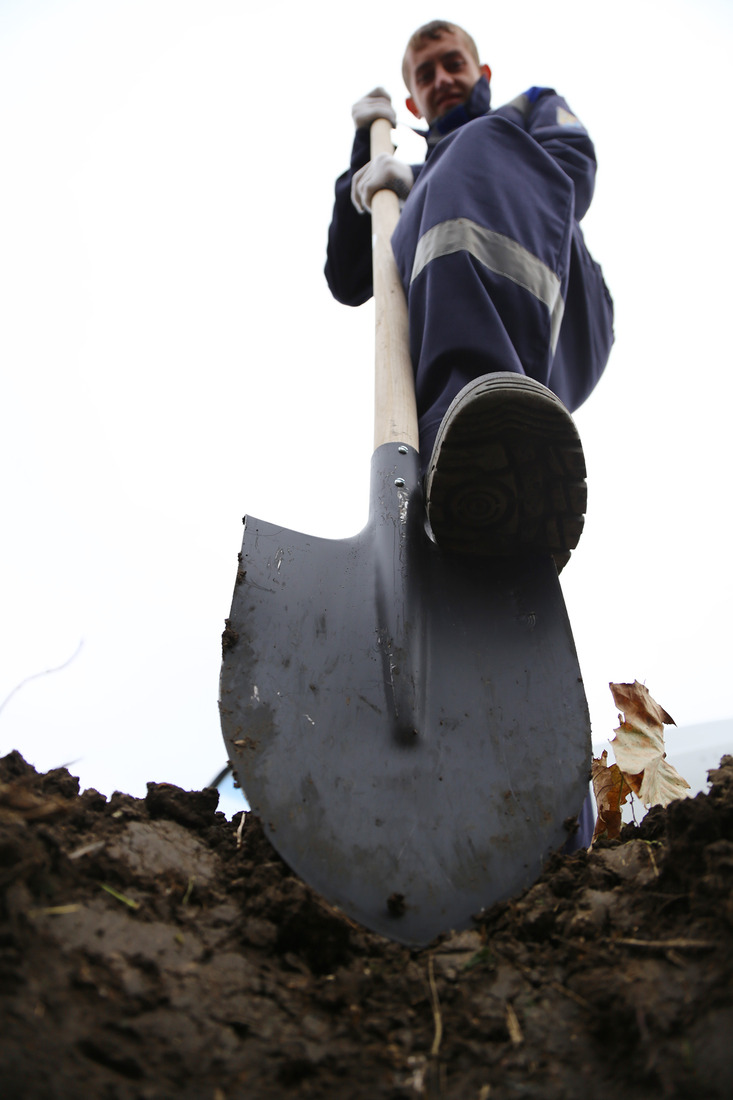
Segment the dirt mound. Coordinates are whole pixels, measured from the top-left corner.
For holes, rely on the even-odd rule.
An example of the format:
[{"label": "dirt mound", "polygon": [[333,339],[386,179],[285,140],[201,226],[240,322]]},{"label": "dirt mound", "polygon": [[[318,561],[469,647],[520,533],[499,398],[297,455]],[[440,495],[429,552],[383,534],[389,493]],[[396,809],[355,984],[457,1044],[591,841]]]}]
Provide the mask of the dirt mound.
[{"label": "dirt mound", "polygon": [[306,887],[276,855],[251,814],[241,829],[216,811],[216,791],[186,792],[165,784],[150,784],[146,799],[84,791],[64,769],[40,776],[15,752],[0,761],[0,1077],[3,1097],[36,1100],[100,1097],[111,1100],[261,1100],[291,1096],[404,1100],[421,1096],[468,1100],[523,1097],[564,1100],[604,1095],[727,1098],[733,1086],[733,757],[724,757],[710,793],[650,812],[639,827],[627,827],[619,842],[551,860],[540,880],[520,898],[483,913],[472,930],[448,935],[415,953],[355,926]]}]

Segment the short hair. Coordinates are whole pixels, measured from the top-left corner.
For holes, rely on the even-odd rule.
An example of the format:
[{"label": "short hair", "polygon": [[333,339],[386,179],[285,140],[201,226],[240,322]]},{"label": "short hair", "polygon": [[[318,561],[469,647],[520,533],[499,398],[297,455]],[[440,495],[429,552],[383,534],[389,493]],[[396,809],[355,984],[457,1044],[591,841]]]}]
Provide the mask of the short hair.
[{"label": "short hair", "polygon": [[444,20],[433,20],[418,28],[411,36],[409,40],[403,56],[402,73],[405,84],[409,88],[409,72],[407,60],[410,51],[419,48],[426,40],[437,41],[445,34],[455,33],[462,35],[470,52],[477,64],[481,64],[476,44],[473,38],[460,26]]}]

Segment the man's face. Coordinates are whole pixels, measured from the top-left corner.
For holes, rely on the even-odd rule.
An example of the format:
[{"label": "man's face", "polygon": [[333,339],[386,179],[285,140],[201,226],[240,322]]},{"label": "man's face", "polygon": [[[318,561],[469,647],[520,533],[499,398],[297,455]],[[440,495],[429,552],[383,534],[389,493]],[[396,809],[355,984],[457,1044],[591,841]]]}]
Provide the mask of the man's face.
[{"label": "man's face", "polygon": [[490,70],[487,65],[479,66],[461,34],[453,32],[444,32],[437,41],[427,40],[415,50],[408,50],[407,65],[409,72],[408,86],[412,94],[406,101],[408,109],[418,118],[423,118],[430,124],[456,106],[467,101],[475,84],[484,73],[490,79]]}]

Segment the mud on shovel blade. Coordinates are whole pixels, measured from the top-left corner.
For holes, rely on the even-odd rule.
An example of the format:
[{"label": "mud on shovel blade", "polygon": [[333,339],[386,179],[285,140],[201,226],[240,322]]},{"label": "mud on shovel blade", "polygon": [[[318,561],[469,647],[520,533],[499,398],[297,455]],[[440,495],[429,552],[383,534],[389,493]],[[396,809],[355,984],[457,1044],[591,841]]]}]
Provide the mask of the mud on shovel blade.
[{"label": "mud on shovel blade", "polygon": [[[325,540],[247,517],[222,666],[220,700],[223,733],[237,777],[273,845],[296,873],[335,905],[367,927],[408,945],[422,946],[444,931],[469,925],[475,912],[526,887],[536,878],[548,853],[566,840],[563,819],[578,812],[587,791],[590,744],[588,716],[574,645],[555,569],[549,557],[486,562],[442,556],[425,529],[413,410],[403,396],[411,387],[411,370],[381,388],[378,368],[376,448],[372,460],[369,521],[362,532],[350,539]],[[378,258],[375,254],[375,291],[380,339]],[[379,240],[378,202],[388,191],[375,196],[374,221]]]}]

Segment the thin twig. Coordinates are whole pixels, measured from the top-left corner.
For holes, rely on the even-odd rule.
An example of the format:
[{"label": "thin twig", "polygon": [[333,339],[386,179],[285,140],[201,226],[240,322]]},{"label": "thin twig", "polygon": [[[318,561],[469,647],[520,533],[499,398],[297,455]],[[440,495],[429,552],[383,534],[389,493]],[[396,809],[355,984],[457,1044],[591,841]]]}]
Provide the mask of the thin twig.
[{"label": "thin twig", "polygon": [[511,1002],[507,1001],[506,1006],[506,1022],[511,1042],[515,1045],[520,1045],[523,1041],[523,1035],[518,1018]]},{"label": "thin twig", "polygon": [[103,883],[99,883],[99,886],[110,895],[114,898],[132,909],[136,910],[140,908],[140,903],[124,894],[107,884]]},{"label": "thin twig", "polygon": [[434,957],[430,955],[428,961],[428,974],[435,1031],[431,1052],[431,1057],[437,1058],[442,1040],[443,1027],[437,988],[434,973]]},{"label": "thin twig", "polygon": [[659,871],[651,843],[647,844],[647,850],[654,874],[658,878],[660,873]]},{"label": "thin twig", "polygon": [[651,950],[714,950],[717,945],[712,941],[688,939],[681,938],[664,940],[647,940],[635,938],[620,938],[612,940],[614,944],[636,947]]},{"label": "thin twig", "polygon": [[64,670],[75,660],[82,648],[84,643],[83,638],[79,643],[74,653],[65,662],[58,666],[35,673],[25,678],[18,684],[13,689],[0,705],[0,714],[13,697],[21,688],[34,679]]},{"label": "thin twig", "polygon": [[70,914],[81,909],[80,903],[69,903],[69,904],[38,908],[28,910],[28,914],[33,917],[39,915],[50,915],[54,916]]},{"label": "thin twig", "polygon": [[551,988],[559,992],[572,1000],[585,1010],[589,1010],[593,1007],[587,1000],[567,987],[556,981],[551,981],[549,984]]}]

